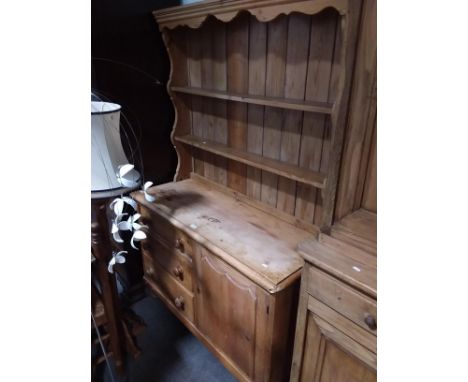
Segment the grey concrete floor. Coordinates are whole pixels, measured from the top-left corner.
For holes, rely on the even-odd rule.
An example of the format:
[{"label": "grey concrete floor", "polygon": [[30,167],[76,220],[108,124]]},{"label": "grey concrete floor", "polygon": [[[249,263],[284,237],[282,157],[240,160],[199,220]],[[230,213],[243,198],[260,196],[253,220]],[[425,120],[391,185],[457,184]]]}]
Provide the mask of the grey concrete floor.
[{"label": "grey concrete floor", "polygon": [[118,377],[114,370],[111,374],[104,363],[99,366],[97,382],[175,382],[235,382],[236,380],[208,350],[208,349],[191,334],[164,305],[159,299],[149,296],[141,300],[132,306],[133,310],[145,321],[147,327],[143,333],[136,338],[142,353],[136,360],[128,359],[126,377]]}]

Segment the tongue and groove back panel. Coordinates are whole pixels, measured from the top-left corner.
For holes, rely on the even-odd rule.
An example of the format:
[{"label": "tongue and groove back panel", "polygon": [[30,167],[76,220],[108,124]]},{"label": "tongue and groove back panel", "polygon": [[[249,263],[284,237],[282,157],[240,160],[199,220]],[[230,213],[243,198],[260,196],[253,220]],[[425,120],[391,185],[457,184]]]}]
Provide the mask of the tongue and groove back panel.
[{"label": "tongue and groove back panel", "polygon": [[[229,22],[225,23],[210,16],[197,30],[183,25],[166,32],[164,36],[169,50],[172,66],[170,88],[176,111],[176,127],[173,133],[173,140],[179,152],[179,163],[176,180],[185,179],[192,172],[306,222],[319,225],[322,206],[322,192],[313,185],[301,182],[232,159],[180,143],[176,137],[199,138],[200,144],[215,143],[243,152],[250,153],[327,175],[330,144],[330,113],[303,111],[293,107],[275,107],[255,103],[237,102],[226,99],[233,95],[254,96],[301,104],[319,102],[330,108],[336,100],[339,86],[341,40],[340,15],[336,10],[329,8],[312,16],[294,12],[288,15],[281,14],[269,22],[261,22],[247,12],[241,12]],[[218,98],[198,95],[201,89],[218,93]],[[197,89],[192,94],[186,89]]]}]

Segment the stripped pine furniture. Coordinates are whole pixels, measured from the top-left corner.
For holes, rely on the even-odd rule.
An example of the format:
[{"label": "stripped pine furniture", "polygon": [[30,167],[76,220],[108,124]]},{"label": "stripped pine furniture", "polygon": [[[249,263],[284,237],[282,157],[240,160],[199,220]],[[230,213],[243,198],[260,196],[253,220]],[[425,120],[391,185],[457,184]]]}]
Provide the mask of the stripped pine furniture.
[{"label": "stripped pine furniture", "polygon": [[305,261],[301,282],[301,288],[295,341],[294,356],[291,373],[291,382],[302,381],[339,382],[375,382],[377,363],[377,337],[376,222],[377,218],[375,213],[360,208],[332,227],[331,235],[320,234],[318,241],[312,240],[301,243],[299,250]]},{"label": "stripped pine furniture", "polygon": [[173,182],[149,188],[148,192],[157,198],[154,202],[146,201],[143,191],[133,193],[144,222],[148,227],[148,237],[142,244],[145,280],[151,291],[160,298],[181,322],[215,354],[232,374],[241,381],[284,381],[290,376],[299,287],[304,261],[300,251],[301,244],[317,241],[321,234],[332,232],[343,148],[348,141],[345,132],[361,12],[361,1],[339,0],[296,1],[292,0],[209,0],[198,3],[163,9],[154,13],[165,43],[171,64],[171,73],[167,88],[175,109],[175,121],[171,137],[179,160]]}]

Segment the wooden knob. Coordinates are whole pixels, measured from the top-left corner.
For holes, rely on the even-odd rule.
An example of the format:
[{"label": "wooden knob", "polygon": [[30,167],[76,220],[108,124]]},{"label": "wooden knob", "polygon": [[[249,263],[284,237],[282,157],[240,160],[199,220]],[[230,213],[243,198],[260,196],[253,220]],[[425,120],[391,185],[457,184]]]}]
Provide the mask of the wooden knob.
[{"label": "wooden knob", "polygon": [[146,274],[149,276],[153,276],[154,274],[154,269],[152,267],[148,267],[146,270]]},{"label": "wooden knob", "polygon": [[184,244],[182,240],[178,238],[177,238],[175,242],[175,248],[181,251],[182,252],[184,252]]},{"label": "wooden knob", "polygon": [[173,269],[173,274],[182,281],[184,277],[183,276],[183,268],[179,265]]},{"label": "wooden knob", "polygon": [[367,313],[364,319],[364,320],[369,329],[374,330],[378,329],[377,328],[377,324],[375,319],[372,315],[368,314]]},{"label": "wooden knob", "polygon": [[184,298],[181,296],[174,298],[174,303],[177,308],[181,310],[185,309],[184,308]]}]

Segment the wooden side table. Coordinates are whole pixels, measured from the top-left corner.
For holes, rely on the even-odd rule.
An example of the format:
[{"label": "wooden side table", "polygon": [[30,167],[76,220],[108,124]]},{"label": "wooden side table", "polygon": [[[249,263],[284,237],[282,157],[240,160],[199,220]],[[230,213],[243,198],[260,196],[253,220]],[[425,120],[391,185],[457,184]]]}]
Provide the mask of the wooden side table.
[{"label": "wooden side table", "polygon": [[109,346],[109,350],[106,349],[107,355],[111,356],[115,363],[115,367],[119,375],[123,375],[125,371],[125,357],[128,352],[134,357],[139,355],[140,351],[135,342],[133,336],[139,333],[144,327],[143,322],[134,314],[130,314],[122,312],[118,296],[115,275],[108,272],[108,264],[112,256],[113,245],[109,236],[107,210],[111,197],[104,197],[102,198],[92,198],[92,208],[91,237],[92,253],[95,258],[94,265],[95,273],[94,275],[98,281],[100,286],[100,305],[104,312],[100,312],[100,322],[106,329]]}]

